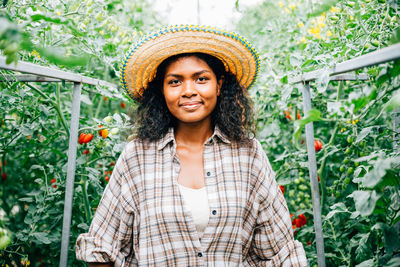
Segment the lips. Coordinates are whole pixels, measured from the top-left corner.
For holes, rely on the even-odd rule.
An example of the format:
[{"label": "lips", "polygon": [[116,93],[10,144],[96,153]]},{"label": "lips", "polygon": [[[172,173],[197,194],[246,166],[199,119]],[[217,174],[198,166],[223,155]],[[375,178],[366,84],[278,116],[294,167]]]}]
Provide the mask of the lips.
[{"label": "lips", "polygon": [[200,107],[202,104],[202,102],[200,101],[193,101],[189,102],[185,102],[180,104],[180,108],[181,107],[185,110],[189,111],[193,111]]}]

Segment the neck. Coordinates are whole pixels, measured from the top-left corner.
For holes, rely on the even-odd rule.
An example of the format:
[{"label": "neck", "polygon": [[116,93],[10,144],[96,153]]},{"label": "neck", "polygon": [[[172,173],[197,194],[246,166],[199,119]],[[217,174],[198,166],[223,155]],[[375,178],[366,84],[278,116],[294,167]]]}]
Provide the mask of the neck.
[{"label": "neck", "polygon": [[213,132],[211,125],[211,121],[207,121],[206,123],[202,122],[203,123],[189,123],[191,124],[183,123],[179,123],[175,130],[175,139],[178,145],[192,146],[203,146],[207,139],[212,136]]}]

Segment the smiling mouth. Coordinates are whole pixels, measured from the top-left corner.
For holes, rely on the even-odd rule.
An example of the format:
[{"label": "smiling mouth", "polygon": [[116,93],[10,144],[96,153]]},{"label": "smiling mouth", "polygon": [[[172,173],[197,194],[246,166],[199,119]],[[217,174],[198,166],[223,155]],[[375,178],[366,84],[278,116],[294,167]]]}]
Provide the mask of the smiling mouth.
[{"label": "smiling mouth", "polygon": [[192,102],[188,103],[184,103],[179,105],[185,110],[189,111],[193,111],[200,107],[202,103],[200,102]]}]

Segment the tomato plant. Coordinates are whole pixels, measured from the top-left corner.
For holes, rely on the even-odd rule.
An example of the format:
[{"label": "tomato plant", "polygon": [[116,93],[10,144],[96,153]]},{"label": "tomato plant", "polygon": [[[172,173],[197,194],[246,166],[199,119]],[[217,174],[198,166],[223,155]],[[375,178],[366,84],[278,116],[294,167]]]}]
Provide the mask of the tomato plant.
[{"label": "tomato plant", "polygon": [[[60,252],[70,118],[73,84],[64,82],[50,83],[28,83],[8,81],[0,83],[0,165],[2,177],[0,181],[0,266],[58,266]],[[26,61],[119,84],[119,69],[121,58],[132,43],[144,33],[159,26],[158,19],[145,0],[121,1],[104,0],[34,1],[2,1],[0,13],[2,28],[0,35],[0,49],[9,62],[19,60]],[[86,266],[75,259],[74,244],[78,235],[87,231],[94,211],[99,202],[106,183],[104,172],[110,177],[116,159],[131,133],[129,115],[131,102],[119,90],[102,86],[91,86],[83,84],[82,90],[78,145],[69,255],[69,266]],[[101,136],[97,135],[98,125],[103,125],[108,133]],[[1,70],[1,78],[8,74],[14,77],[15,73]],[[3,234],[2,229],[7,229],[7,234]]]},{"label": "tomato plant", "polygon": [[[328,70],[338,63],[357,57],[400,41],[400,8],[396,1],[363,0],[359,1],[282,1],[266,1],[244,11],[244,15],[238,23],[237,30],[251,40],[260,50],[264,71],[251,91],[258,113],[258,136],[272,163],[278,182],[288,192],[285,196],[290,210],[293,215],[292,220],[297,239],[303,243],[311,267],[317,264],[306,146],[303,122],[311,118],[314,122],[315,143],[322,210],[322,217],[326,262],[326,266],[396,266],[400,264],[399,227],[400,216],[399,151],[395,149],[394,135],[397,130],[394,121],[399,104],[393,100],[399,98],[400,74],[399,60],[358,70],[354,74],[366,73],[369,77],[367,81],[329,81]],[[313,109],[309,114],[298,114],[303,110],[301,85],[289,83],[291,77],[319,69],[318,79],[310,83]]]}]

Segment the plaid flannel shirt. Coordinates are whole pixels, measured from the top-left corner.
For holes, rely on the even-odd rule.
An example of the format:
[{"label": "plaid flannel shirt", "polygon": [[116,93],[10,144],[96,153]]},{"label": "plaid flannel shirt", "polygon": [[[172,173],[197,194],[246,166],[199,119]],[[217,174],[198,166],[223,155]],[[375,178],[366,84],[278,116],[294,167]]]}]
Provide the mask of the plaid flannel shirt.
[{"label": "plaid flannel shirt", "polygon": [[128,143],[118,160],[95,214],[88,233],[79,235],[76,245],[76,255],[78,259],[88,262],[113,262],[115,266],[279,266],[308,266],[303,245],[294,239],[291,221],[284,197],[276,182],[269,162],[259,142],[254,138],[248,146],[229,141],[216,126],[214,133],[204,144],[204,173],[210,209],[210,216],[208,224],[200,240],[190,212],[186,207],[178,186],[177,181],[180,165],[176,152],[173,128],[161,139],[155,142],[148,142],[136,140]]}]

